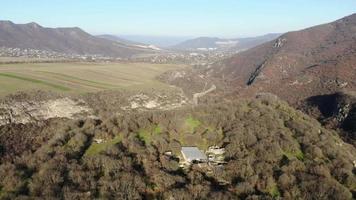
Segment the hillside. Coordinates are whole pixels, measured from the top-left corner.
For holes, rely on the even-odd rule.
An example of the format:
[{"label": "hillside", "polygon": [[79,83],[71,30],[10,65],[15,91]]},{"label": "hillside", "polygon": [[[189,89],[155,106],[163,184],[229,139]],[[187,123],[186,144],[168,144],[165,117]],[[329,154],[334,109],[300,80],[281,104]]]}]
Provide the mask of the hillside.
[{"label": "hillside", "polygon": [[338,130],[345,141],[355,145],[356,131],[352,124],[356,124],[355,111],[355,95],[350,95],[356,88],[356,38],[355,34],[356,26],[356,14],[355,14],[331,23],[309,28],[304,30],[286,33],[275,40],[261,45],[206,67],[197,68],[192,70],[184,70],[168,72],[161,76],[161,80],[182,87],[186,94],[192,95],[203,90],[213,84],[217,86],[216,95],[221,95],[220,99],[224,98],[249,97],[264,93],[272,93],[287,101],[293,106],[305,112],[319,120],[326,127]]},{"label": "hillside", "polygon": [[292,103],[299,101],[312,96],[336,92],[342,89],[351,90],[355,89],[356,85],[355,79],[356,73],[356,38],[355,34],[356,28],[356,14],[355,14],[331,23],[318,26],[299,31],[286,33],[275,40],[252,49],[215,64],[215,66],[207,70],[206,73],[217,79],[224,80],[228,85],[233,87],[242,93],[271,92]]},{"label": "hillside", "polygon": [[311,97],[302,102],[298,105],[298,109],[302,110],[309,115],[319,120],[326,127],[339,131],[344,140],[356,147],[356,96],[355,92],[338,92],[332,94],[320,95]]},{"label": "hillside", "polygon": [[127,44],[96,37],[89,34],[79,28],[45,28],[35,23],[21,24],[15,24],[9,21],[0,21],[0,46],[3,47],[27,49],[34,49],[51,51],[69,54],[92,55],[96,54],[99,55],[115,57],[128,57],[133,55],[147,52],[152,53],[151,50]]},{"label": "hillside", "polygon": [[162,49],[154,45],[149,44],[145,44],[129,40],[123,39],[117,36],[113,35],[99,35],[96,37],[102,38],[113,41],[129,45],[137,48],[141,48],[154,51],[158,51],[162,50]]},{"label": "hillside", "polygon": [[272,40],[281,35],[279,34],[268,34],[262,36],[247,38],[224,39],[215,37],[201,37],[185,41],[172,47],[172,49],[185,50],[220,50],[231,50],[240,51],[249,49],[264,43]]},{"label": "hillside", "polygon": [[[354,198],[356,190],[355,165],[356,150],[353,146],[343,142],[336,132],[325,129],[316,121],[271,96],[262,96],[257,99],[245,100],[215,104],[205,104],[195,108],[186,108],[169,111],[127,112],[105,118],[100,115],[96,118],[76,119],[54,118],[27,124],[10,124],[0,127],[0,199],[146,199],[305,199],[341,199],[346,200]],[[194,164],[188,168],[179,168],[180,152],[182,146],[197,146],[205,151],[210,145],[217,145],[225,148],[224,165],[214,165]],[[103,108],[102,112],[113,114],[112,108],[118,109],[120,100],[95,94],[94,97],[111,102],[103,107],[101,101],[97,101]],[[31,97],[27,95],[17,95],[27,102]],[[75,106],[84,106],[84,102]],[[36,100],[42,95],[35,95]]]},{"label": "hillside", "polygon": [[129,40],[124,39],[114,35],[106,34],[102,34],[104,35],[99,35],[95,36],[97,37],[113,41],[129,45],[143,45],[143,43],[141,43]]}]

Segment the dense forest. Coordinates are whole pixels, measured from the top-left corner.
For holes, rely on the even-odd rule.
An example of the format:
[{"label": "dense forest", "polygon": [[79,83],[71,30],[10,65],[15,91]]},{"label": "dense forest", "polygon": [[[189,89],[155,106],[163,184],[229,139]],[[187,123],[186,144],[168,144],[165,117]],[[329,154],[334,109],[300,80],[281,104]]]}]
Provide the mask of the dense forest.
[{"label": "dense forest", "polygon": [[[346,200],[356,198],[356,154],[355,147],[342,140],[338,133],[323,128],[318,121],[292,108],[285,103],[271,96],[264,96],[256,99],[241,99],[230,103],[204,104],[197,107],[166,111],[124,112],[108,118],[74,120],[66,119],[52,119],[41,122],[25,124],[13,124],[0,127],[0,199],[177,199],[334,199]],[[196,164],[187,169],[180,168],[178,157],[182,146],[196,146],[204,150],[213,145],[224,147],[226,164],[207,170]],[[173,156],[168,156],[165,152],[172,152]],[[104,141],[97,144],[98,139]]]}]

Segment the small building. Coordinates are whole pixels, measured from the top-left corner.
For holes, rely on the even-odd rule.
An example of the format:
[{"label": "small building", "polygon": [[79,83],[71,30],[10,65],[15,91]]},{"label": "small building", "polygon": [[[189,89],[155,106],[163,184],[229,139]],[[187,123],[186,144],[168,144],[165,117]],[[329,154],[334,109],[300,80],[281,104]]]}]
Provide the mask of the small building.
[{"label": "small building", "polygon": [[201,151],[196,147],[182,147],[182,148],[181,152],[184,160],[187,164],[190,164],[196,161],[197,162],[207,162],[207,156]]},{"label": "small building", "polygon": [[103,139],[95,138],[94,137],[94,142],[98,144],[100,144],[104,142],[104,140]]},{"label": "small building", "polygon": [[225,154],[225,149],[223,148],[221,148],[217,146],[211,146],[206,153],[210,154],[221,155]]},{"label": "small building", "polygon": [[226,164],[225,159],[225,155],[224,157],[225,151],[225,149],[217,146],[212,146],[206,151],[206,155],[208,156],[209,163],[215,165],[217,165]]}]

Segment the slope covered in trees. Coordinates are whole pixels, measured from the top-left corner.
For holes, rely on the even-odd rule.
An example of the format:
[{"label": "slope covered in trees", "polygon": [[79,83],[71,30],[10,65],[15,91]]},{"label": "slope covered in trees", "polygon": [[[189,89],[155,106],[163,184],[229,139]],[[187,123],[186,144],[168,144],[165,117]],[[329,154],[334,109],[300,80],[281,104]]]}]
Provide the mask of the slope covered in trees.
[{"label": "slope covered in trees", "polygon": [[[0,126],[0,199],[28,198],[79,199],[93,199],[97,198],[112,199],[271,199],[280,197],[284,199],[355,199],[356,185],[354,161],[356,157],[355,147],[343,142],[336,132],[327,130],[314,120],[273,97],[264,96],[256,99],[210,105],[204,104],[198,107],[171,111],[130,112],[104,119],[69,120],[61,119],[54,119],[34,124]],[[181,147],[195,145],[204,150],[211,145],[217,145],[225,148],[226,152],[225,158],[226,164],[222,167],[215,167],[209,172],[197,165],[185,170],[179,168],[177,157]],[[166,156],[165,151],[172,151],[174,156]],[[104,140],[100,144],[96,143],[98,139]]]}]

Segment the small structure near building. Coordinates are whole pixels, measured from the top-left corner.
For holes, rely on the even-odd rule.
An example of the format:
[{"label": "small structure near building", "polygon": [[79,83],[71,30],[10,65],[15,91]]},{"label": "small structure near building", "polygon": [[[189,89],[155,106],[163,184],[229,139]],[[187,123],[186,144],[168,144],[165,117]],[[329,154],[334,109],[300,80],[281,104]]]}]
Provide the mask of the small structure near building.
[{"label": "small structure near building", "polygon": [[94,137],[94,142],[98,144],[100,144],[104,142],[104,140],[103,139],[95,138]]},{"label": "small structure near building", "polygon": [[171,151],[168,151],[164,152],[164,156],[165,155],[170,157],[174,155],[173,154]]},{"label": "small structure near building", "polygon": [[206,152],[207,157],[208,155],[208,160],[210,164],[217,165],[226,164],[224,155],[225,153],[225,149],[217,146],[211,146]]},{"label": "small structure near building", "polygon": [[185,163],[189,165],[194,162],[207,162],[207,156],[201,151],[196,147],[182,147],[182,148],[181,152]]}]

